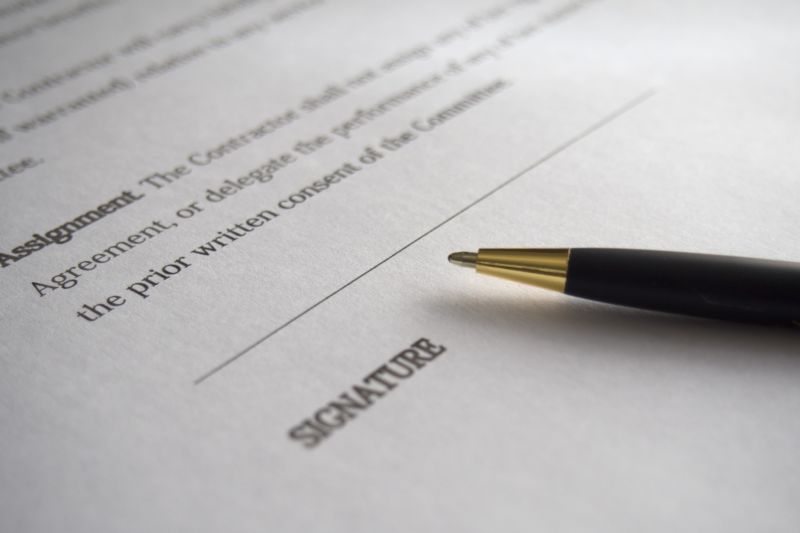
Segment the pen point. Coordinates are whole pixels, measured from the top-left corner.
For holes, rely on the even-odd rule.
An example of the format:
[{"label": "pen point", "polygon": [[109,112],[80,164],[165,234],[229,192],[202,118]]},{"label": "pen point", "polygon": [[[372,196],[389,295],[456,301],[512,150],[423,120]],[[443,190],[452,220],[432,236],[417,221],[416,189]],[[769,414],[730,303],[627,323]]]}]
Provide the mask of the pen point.
[{"label": "pen point", "polygon": [[448,261],[453,264],[460,266],[467,267],[474,267],[477,262],[477,254],[470,252],[456,252],[448,255]]}]

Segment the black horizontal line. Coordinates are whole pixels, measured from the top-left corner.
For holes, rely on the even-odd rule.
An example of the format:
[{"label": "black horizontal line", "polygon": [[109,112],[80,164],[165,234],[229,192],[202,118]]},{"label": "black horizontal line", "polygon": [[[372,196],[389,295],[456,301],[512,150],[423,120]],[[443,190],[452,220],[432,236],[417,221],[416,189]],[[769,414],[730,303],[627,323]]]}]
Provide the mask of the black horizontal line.
[{"label": "black horizontal line", "polygon": [[504,181],[421,234],[363,272],[261,337],[229,358],[212,368],[194,380],[194,384],[198,385],[239,359],[246,354],[322,304],[401,253],[419,241],[450,222],[467,211],[485,200],[537,167],[598,130],[637,106],[655,94],[655,89],[649,89],[600,120]]}]

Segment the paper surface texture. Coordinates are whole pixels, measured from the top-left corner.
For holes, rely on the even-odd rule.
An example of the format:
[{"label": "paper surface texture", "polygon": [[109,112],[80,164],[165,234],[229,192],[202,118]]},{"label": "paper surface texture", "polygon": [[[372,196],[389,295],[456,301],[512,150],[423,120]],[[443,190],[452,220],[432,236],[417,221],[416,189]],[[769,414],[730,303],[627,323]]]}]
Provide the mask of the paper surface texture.
[{"label": "paper surface texture", "polygon": [[792,1],[518,0],[415,2],[320,0],[170,2],[6,0],[0,7],[0,321],[0,531],[104,531],[109,532],[516,531],[797,531],[800,527],[800,354],[797,331],[700,320],[602,305],[474,274],[446,263],[449,252],[487,247],[629,247],[800,260],[800,149],[800,4]]}]

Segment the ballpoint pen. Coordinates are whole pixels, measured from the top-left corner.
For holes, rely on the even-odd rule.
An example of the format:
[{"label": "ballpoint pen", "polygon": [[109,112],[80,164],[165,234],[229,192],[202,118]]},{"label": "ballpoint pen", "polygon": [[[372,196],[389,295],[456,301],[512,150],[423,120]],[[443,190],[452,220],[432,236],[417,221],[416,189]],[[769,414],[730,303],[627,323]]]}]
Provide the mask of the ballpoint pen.
[{"label": "ballpoint pen", "polygon": [[477,253],[459,252],[449,255],[449,261],[457,265],[475,268],[478,272],[561,292],[569,295],[602,302],[638,308],[718,319],[765,323],[800,325],[800,264],[791,262],[716,255],[645,250],[592,248],[561,248],[557,249],[480,249]]}]

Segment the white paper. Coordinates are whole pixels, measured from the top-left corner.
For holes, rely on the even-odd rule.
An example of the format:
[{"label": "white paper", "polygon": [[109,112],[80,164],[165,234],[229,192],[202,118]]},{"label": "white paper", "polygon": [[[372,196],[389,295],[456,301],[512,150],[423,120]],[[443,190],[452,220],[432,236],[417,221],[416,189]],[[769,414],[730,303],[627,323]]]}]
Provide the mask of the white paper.
[{"label": "white paper", "polygon": [[[333,0],[145,2],[6,2],[0,10],[0,164],[2,333],[0,395],[0,531],[798,531],[800,483],[800,359],[794,330],[741,326],[611,307],[473,274],[446,263],[447,253],[481,247],[598,246],[668,249],[800,260],[800,194],[799,5],[795,2],[594,0],[379,2]],[[360,392],[363,406],[344,422],[329,403]],[[403,378],[363,381],[384,365],[415,370]],[[326,431],[324,438],[291,436],[309,419],[305,434]],[[414,358],[392,359],[417,342]]]}]

